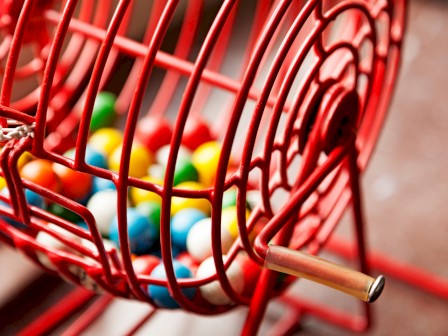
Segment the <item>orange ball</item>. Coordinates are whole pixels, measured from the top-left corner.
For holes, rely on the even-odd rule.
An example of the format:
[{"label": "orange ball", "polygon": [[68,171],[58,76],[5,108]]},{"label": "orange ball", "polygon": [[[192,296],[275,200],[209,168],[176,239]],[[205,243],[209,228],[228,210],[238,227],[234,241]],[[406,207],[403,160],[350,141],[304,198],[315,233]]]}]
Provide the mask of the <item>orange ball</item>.
[{"label": "orange ball", "polygon": [[60,193],[65,196],[73,200],[80,201],[86,198],[89,194],[91,190],[92,186],[92,176],[88,174],[76,171],[72,169],[62,165],[56,163],[52,165],[54,171],[59,177],[61,181],[61,189]]},{"label": "orange ball", "polygon": [[20,171],[21,177],[28,181],[32,182],[38,185],[53,191],[55,192],[59,192],[61,188],[61,182],[59,177],[53,170],[52,163],[49,161],[41,159],[36,159],[25,164]]}]

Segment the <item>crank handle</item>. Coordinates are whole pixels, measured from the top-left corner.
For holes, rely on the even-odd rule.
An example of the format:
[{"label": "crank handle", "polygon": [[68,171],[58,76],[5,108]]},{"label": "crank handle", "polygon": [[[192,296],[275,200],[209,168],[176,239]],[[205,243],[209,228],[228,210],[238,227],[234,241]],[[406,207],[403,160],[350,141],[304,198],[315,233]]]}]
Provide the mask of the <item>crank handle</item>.
[{"label": "crank handle", "polygon": [[381,275],[375,279],[365,274],[318,257],[302,252],[275,245],[269,245],[265,261],[265,267],[269,269],[307,279],[346,293],[369,303],[374,302],[380,295],[384,287],[385,281],[384,277]]}]

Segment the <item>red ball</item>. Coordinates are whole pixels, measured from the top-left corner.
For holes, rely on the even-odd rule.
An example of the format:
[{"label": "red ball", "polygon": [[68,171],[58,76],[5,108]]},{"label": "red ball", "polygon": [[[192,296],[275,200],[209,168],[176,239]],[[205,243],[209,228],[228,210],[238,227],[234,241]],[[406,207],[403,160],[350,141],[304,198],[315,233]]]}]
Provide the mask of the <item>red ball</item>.
[{"label": "red ball", "polygon": [[53,168],[54,172],[58,175],[61,181],[61,188],[60,193],[65,196],[73,200],[80,201],[86,198],[89,194],[91,190],[92,186],[92,177],[91,175],[73,170],[65,166],[54,163]]},{"label": "red ball", "polygon": [[243,269],[244,281],[244,287],[242,293],[243,296],[248,297],[253,295],[253,292],[256,287],[259,277],[261,270],[260,266],[245,254],[239,253],[237,256],[235,261],[239,263]]},{"label": "red ball", "polygon": [[154,153],[161,147],[165,145],[170,143],[171,139],[172,131],[171,126],[167,120],[163,118],[159,118],[150,116],[147,116],[139,120],[136,130],[136,139]]},{"label": "red ball", "polygon": [[53,170],[51,162],[46,160],[40,159],[36,159],[25,164],[22,168],[20,172],[21,177],[28,181],[29,181],[55,192],[59,192],[61,188],[61,182],[59,177]]},{"label": "red ball", "polygon": [[189,119],[186,124],[183,134],[182,140],[182,144],[188,148],[193,151],[202,144],[210,141],[214,140],[212,135],[210,129],[206,123],[206,122],[198,118],[193,119]]},{"label": "red ball", "polygon": [[196,273],[196,271],[199,265],[198,264],[187,252],[182,252],[176,256],[176,260],[178,261],[189,268],[193,273]]},{"label": "red ball", "polygon": [[152,255],[142,255],[144,256],[139,256],[135,258],[132,262],[133,267],[136,274],[147,275],[149,275],[156,266],[160,264],[160,259]]}]

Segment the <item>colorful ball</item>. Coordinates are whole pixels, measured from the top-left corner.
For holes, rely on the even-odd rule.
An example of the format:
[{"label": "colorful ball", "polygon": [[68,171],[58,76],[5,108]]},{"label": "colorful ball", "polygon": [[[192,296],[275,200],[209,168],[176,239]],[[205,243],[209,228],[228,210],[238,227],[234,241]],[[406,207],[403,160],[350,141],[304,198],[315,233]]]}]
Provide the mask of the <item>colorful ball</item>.
[{"label": "colorful ball", "polygon": [[87,204],[87,208],[92,214],[94,218],[99,231],[103,236],[108,236],[112,222],[117,212],[117,199],[118,195],[117,190],[107,189],[106,190],[100,191],[92,195]]},{"label": "colorful ball", "polygon": [[[183,209],[190,208],[195,208],[201,211],[206,214],[210,214],[211,207],[210,203],[207,199],[201,198],[191,198],[177,197],[173,197],[171,207],[171,214],[174,215],[178,212]],[[183,182],[175,187],[181,189],[194,190],[203,190],[204,186],[197,182],[187,181],[189,182]]]},{"label": "colorful ball", "polygon": [[26,151],[20,155],[20,156],[17,162],[17,168],[20,170],[24,165],[33,160],[33,155],[30,153]]},{"label": "colorful ball", "polygon": [[100,92],[97,96],[94,103],[90,124],[90,130],[93,132],[101,128],[111,126],[114,122],[116,118],[115,104],[116,100],[116,96],[109,92]]},{"label": "colorful ball", "polygon": [[[133,208],[127,208],[127,234],[131,253],[138,255],[144,254],[149,250],[157,239],[158,235],[154,227],[145,216],[142,215]],[[109,239],[119,246],[118,217],[114,216],[109,232]]]},{"label": "colorful ball", "polygon": [[[232,206],[226,208],[222,210],[221,221],[221,225],[225,227],[230,234],[234,239],[238,237],[239,233],[238,223],[237,212],[237,208],[236,206]],[[246,220],[248,220],[250,216],[250,212],[246,208],[246,212],[245,214]]]},{"label": "colorful ball", "polygon": [[[129,170],[128,175],[134,177],[139,178],[147,174],[148,169],[152,162],[152,156],[151,152],[142,145],[138,143],[134,143],[131,149],[130,158]],[[118,146],[111,155],[108,160],[108,164],[109,168],[113,171],[118,172],[120,168],[121,162],[122,146]]]},{"label": "colorful ball", "polygon": [[[167,166],[168,160],[170,153],[171,149],[170,145],[166,145],[159,148],[159,149],[156,153],[156,161],[160,164],[165,167]],[[190,150],[184,146],[181,145],[178,150],[176,157],[177,157],[177,161],[184,160],[191,160],[191,156],[192,154]]]},{"label": "colorful ball", "polygon": [[3,189],[6,185],[6,180],[2,177],[0,175],[0,189]]},{"label": "colorful ball", "polygon": [[108,158],[115,150],[118,147],[122,144],[123,140],[123,136],[122,132],[113,128],[101,128],[91,135],[88,142],[89,147],[102,153]]},{"label": "colorful ball", "polygon": [[92,194],[94,194],[100,191],[109,189],[114,190],[116,190],[116,187],[113,181],[107,179],[101,178],[97,176],[93,176],[92,183]]},{"label": "colorful ball", "polygon": [[192,162],[195,167],[199,173],[199,180],[203,185],[208,186],[213,184],[216,176],[219,162],[221,151],[221,146],[217,141],[212,141],[201,144],[193,153],[192,158]]},{"label": "colorful ball", "polygon": [[[169,292],[168,288],[166,286],[150,285],[148,287],[148,293],[149,295],[159,307],[170,309],[174,309],[179,307],[179,305],[172,297]],[[173,263],[174,272],[177,279],[192,278],[193,274],[188,267],[174,260]],[[163,264],[159,264],[159,265],[155,267],[151,273],[151,276],[158,279],[166,279],[166,273],[165,268]],[[190,300],[195,296],[196,292],[196,288],[190,288],[186,287],[181,289],[182,293]]]},{"label": "colorful ball", "polygon": [[[211,218],[207,217],[197,222],[193,225],[189,231],[187,238],[186,243],[187,250],[193,259],[199,263],[207,258],[212,255],[212,244],[211,237],[212,223]],[[221,246],[223,254],[227,253],[233,243],[234,239],[225,227],[221,225]]]},{"label": "colorful ball", "polygon": [[83,219],[76,213],[68,209],[57,203],[53,203],[49,205],[49,207],[48,211],[53,214],[68,221],[72,223],[77,223],[83,221]]},{"label": "colorful ball", "polygon": [[54,171],[58,176],[61,182],[61,188],[60,193],[65,196],[73,200],[80,201],[86,198],[90,194],[92,187],[92,176],[85,173],[79,172],[68,167],[64,166],[60,164],[54,163],[53,168]]},{"label": "colorful ball", "polygon": [[[87,145],[86,148],[84,161],[89,165],[105,169],[107,169],[107,159],[104,153],[103,153],[96,149],[91,146]],[[73,148],[64,153],[64,156],[74,160],[75,156],[76,150]]]},{"label": "colorful ball", "polygon": [[59,192],[62,186],[61,181],[58,175],[54,172],[53,168],[53,164],[49,161],[41,159],[36,159],[25,164],[20,171],[21,177],[28,181],[32,182],[40,186],[48,189],[55,192]]},{"label": "colorful ball", "polygon": [[[131,187],[130,190],[130,196],[132,201],[134,205],[137,205],[143,202],[149,201],[154,202],[160,203],[161,202],[161,198],[157,193],[144,189],[137,188],[135,187]],[[145,176],[140,179],[143,181],[149,182],[154,184],[161,185],[163,184],[163,180],[160,180],[156,178],[149,176]]]},{"label": "colorful ball", "polygon": [[197,182],[199,179],[199,175],[197,170],[190,160],[181,160],[176,163],[176,164],[173,183],[175,186],[180,184],[181,183],[190,181]]},{"label": "colorful ball", "polygon": [[[200,292],[203,298],[210,303],[216,305],[225,305],[232,304],[232,301],[222,287],[218,280],[215,280],[199,287]],[[232,288],[236,293],[241,294],[244,287],[244,274],[241,266],[235,259],[225,272]],[[213,258],[209,257],[200,264],[197,270],[196,277],[199,278],[205,278],[216,274],[216,269]],[[224,254],[223,258],[224,262],[227,258]]]},{"label": "colorful ball", "polygon": [[137,256],[132,262],[133,268],[135,273],[137,274],[144,275],[150,275],[154,268],[160,264],[160,259],[152,255],[144,255],[142,256]]},{"label": "colorful ball", "polygon": [[187,245],[187,237],[190,230],[193,225],[207,216],[204,213],[196,209],[192,208],[193,209],[184,209],[179,211],[172,217],[171,224],[171,231],[172,243],[179,247],[179,248],[186,251]]},{"label": "colorful ball", "polygon": [[256,288],[259,277],[260,276],[261,268],[258,264],[248,257],[246,253],[241,252],[237,255],[236,260],[242,268],[244,276],[244,287],[242,293],[244,296],[248,297],[252,296],[255,288]]},{"label": "colorful ball", "polygon": [[185,126],[182,136],[182,144],[191,150],[194,150],[202,144],[209,141],[212,141],[213,139],[210,129],[204,121],[199,118],[189,118]]},{"label": "colorful ball", "polygon": [[163,118],[147,116],[138,121],[135,135],[137,140],[145,146],[154,153],[162,146],[170,143],[171,139],[172,131],[171,127],[167,120]]},{"label": "colorful ball", "polygon": [[138,204],[135,209],[138,212],[144,216],[149,220],[150,224],[154,226],[154,228],[157,232],[158,235],[160,231],[160,228],[161,205],[159,202],[149,201],[145,201]]}]

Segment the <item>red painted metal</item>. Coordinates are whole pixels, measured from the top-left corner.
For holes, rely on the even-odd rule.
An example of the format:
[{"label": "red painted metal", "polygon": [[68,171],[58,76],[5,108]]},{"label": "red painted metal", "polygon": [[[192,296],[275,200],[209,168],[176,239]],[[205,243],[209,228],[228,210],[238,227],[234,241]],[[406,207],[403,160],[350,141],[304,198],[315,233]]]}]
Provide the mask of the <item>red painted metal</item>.
[{"label": "red painted metal", "polygon": [[[177,1],[155,1],[148,9],[146,31],[141,41],[129,33],[128,26],[137,17],[131,0],[120,0],[116,6],[110,1],[52,1],[24,0],[0,7],[1,65],[0,120],[4,133],[20,125],[32,126],[33,133],[18,139],[5,140],[0,156],[1,172],[12,196],[10,200],[0,195],[12,207],[0,206],[0,213],[25,223],[29,229],[22,231],[0,220],[0,237],[39,263],[35,252],[47,253],[60,275],[78,285],[81,281],[71,270],[75,266],[83,270],[104,290],[113,295],[137,299],[156,306],[141,286],[151,284],[167,286],[171,294],[184,310],[204,315],[219,314],[241,304],[251,307],[242,332],[249,335],[257,332],[269,300],[279,295],[294,280],[288,276],[280,283],[276,272],[263,270],[253,296],[247,297],[234,292],[224,271],[242,250],[263,266],[269,241],[316,255],[325,245],[346,208],[352,204],[360,271],[368,271],[358,174],[364,170],[378,137],[395,84],[405,23],[406,0],[261,1],[249,12],[242,1],[227,0],[208,18],[204,12],[205,0],[191,0],[182,8]],[[79,171],[113,181],[117,188],[121,260],[115,251],[106,250],[92,215],[83,205],[21,178],[17,168],[17,160],[25,150],[37,157],[53,161]],[[172,263],[170,229],[170,210],[172,196],[208,199],[212,208],[212,243],[216,274],[206,279],[176,279]],[[128,187],[137,187],[153,191],[162,198],[160,243],[167,279],[162,280],[134,273],[127,237],[126,207]],[[184,190],[173,187],[174,170],[186,123],[192,118],[208,120],[215,137],[223,144],[214,185],[202,190]],[[111,88],[117,92],[117,113],[123,117],[124,139],[119,173],[87,165],[84,159],[94,101],[99,91]],[[130,155],[138,119],[147,114],[159,118],[171,118],[173,129],[163,186],[128,176]],[[221,205],[224,191],[236,187],[239,237],[232,247],[224,264],[221,255]],[[298,316],[312,314],[354,330],[365,330],[371,321],[367,305],[355,324],[340,312],[296,299],[289,302]],[[236,305],[214,306],[188,300],[180,290],[184,287],[195,287],[215,279],[219,280],[224,290]],[[26,203],[24,188],[28,188],[80,215],[88,225],[88,231]],[[38,231],[48,232],[69,245],[76,253],[52,251],[34,240]],[[245,38],[236,25],[241,15],[253,23],[239,58],[229,52],[232,39]],[[52,230],[46,223],[53,223],[94,244],[98,250],[94,253],[81,244]],[[100,310],[93,308],[70,329],[73,334],[80,330],[111,301],[107,295],[98,305]],[[248,191],[258,190],[261,200],[246,221],[245,208]],[[172,27],[180,28],[173,53],[162,49]],[[224,92],[224,102],[210,110],[207,104],[214,94]],[[133,64],[124,81],[117,70],[126,62]],[[64,316],[51,316],[40,321],[42,329]],[[64,150],[76,145],[76,156],[73,160],[63,156]],[[157,91],[148,108],[143,102],[149,90]],[[18,89],[26,80],[34,83],[26,92]],[[288,195],[280,206],[277,195],[281,191]],[[155,313],[152,309],[135,330]],[[226,67],[230,61],[237,71],[229,72]],[[227,170],[230,157],[234,158],[231,172]],[[27,51],[34,55],[24,61]],[[250,237],[257,230],[255,241]],[[118,89],[111,84],[119,81]],[[162,83],[157,77],[162,72]]]}]

